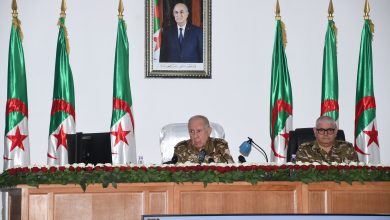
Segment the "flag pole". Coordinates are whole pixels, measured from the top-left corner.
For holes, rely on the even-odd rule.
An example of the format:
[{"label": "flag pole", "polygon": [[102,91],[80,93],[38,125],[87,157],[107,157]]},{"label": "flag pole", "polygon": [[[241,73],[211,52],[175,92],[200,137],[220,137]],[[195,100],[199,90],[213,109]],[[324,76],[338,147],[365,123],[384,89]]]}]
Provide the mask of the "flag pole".
[{"label": "flag pole", "polygon": [[364,6],[364,23],[361,38],[359,57],[358,71],[356,89],[355,132],[355,150],[358,154],[360,162],[375,164],[380,164],[380,151],[378,137],[378,133],[376,121],[376,105],[374,92],[373,73],[372,43],[374,30],[374,25],[369,17],[370,7],[368,0],[366,0]]},{"label": "flag pole", "polygon": [[67,7],[66,0],[62,0],[60,10],[61,10],[57,25],[59,29],[58,33],[56,54],[54,74],[54,83],[51,113],[50,114],[50,119],[48,143],[47,161],[48,165],[63,165],[68,163],[68,142],[66,136],[69,134],[76,134],[76,120],[74,86],[72,71],[69,62],[69,56],[70,50],[68,36],[68,32],[65,24]]},{"label": "flag pole", "polygon": [[[328,14],[328,19],[329,21],[333,21],[334,17],[333,14],[334,14],[334,10],[333,1],[331,0],[329,1]],[[337,28],[334,22],[333,23],[332,27],[335,34],[336,42],[337,45]]]},{"label": "flag pole", "polygon": [[132,112],[132,104],[129,71],[129,45],[126,30],[126,24],[123,18],[123,14],[124,10],[123,1],[119,0],[118,13],[118,24],[116,45],[115,52],[114,71],[113,94],[113,103],[110,133],[111,142],[112,164],[123,164],[136,163],[135,135],[134,134],[134,120]]},{"label": "flag pole", "polygon": [[364,13],[364,18],[365,20],[369,19],[370,7],[368,0],[365,0]]},{"label": "flag pole", "polygon": [[292,95],[291,86],[287,62],[287,58],[285,53],[285,49],[287,41],[284,22],[281,21],[279,0],[276,1],[275,15],[276,25],[274,47],[272,55],[271,76],[270,105],[270,121],[271,153],[271,162],[282,163],[286,162],[287,151],[286,146],[288,142],[289,132],[292,128]]},{"label": "flag pole", "polygon": [[118,18],[121,19],[123,18],[123,14],[124,10],[123,1],[121,0],[119,0],[118,12],[119,14],[118,13]]},{"label": "flag pole", "polygon": [[13,0],[11,5],[12,13],[12,22],[13,24],[16,28],[19,34],[20,40],[21,41],[23,41],[23,33],[21,29],[21,23],[19,19],[18,18],[18,13],[17,9],[18,9],[17,5],[17,1],[15,0]]},{"label": "flag pole", "polygon": [[12,7],[12,15],[14,18],[18,17],[17,6],[17,2],[18,1],[14,0],[12,2],[11,9]]},{"label": "flag pole", "polygon": [[333,20],[333,15],[334,11],[333,2],[332,0],[329,1],[328,14],[328,20]]},{"label": "flag pole", "polygon": [[[66,47],[66,51],[69,56],[70,52],[70,48],[69,44],[67,28],[66,27],[63,23],[59,21],[58,24],[59,26],[63,26],[65,34],[65,41]],[[66,17],[66,13],[67,7],[66,0],[62,0],[61,3],[61,8],[60,19],[63,18],[65,19]]]},{"label": "flag pole", "polygon": [[[12,10],[12,24],[16,26],[18,31],[19,31],[20,39],[22,42],[22,33],[20,27],[20,22],[18,18],[17,4],[16,0],[12,0],[11,8]],[[4,192],[3,194],[2,192],[2,208],[1,212],[3,215],[4,220],[9,218],[9,205],[8,192]],[[7,165],[6,167],[6,162],[4,162],[4,164],[3,169],[6,170],[7,168],[11,168]],[[6,135],[5,133],[5,138],[7,138]],[[7,102],[7,107],[8,105],[8,100]],[[6,146],[3,147],[6,148]]]},{"label": "flag pole", "polygon": [[66,0],[62,0],[61,5],[61,11],[60,16],[65,18],[66,16],[66,8],[67,10]]},{"label": "flag pole", "polygon": [[369,2],[368,0],[365,0],[364,13],[364,20],[368,20],[370,25],[370,30],[372,34],[375,32],[374,27],[374,25],[372,21],[369,16],[370,11],[370,7]]},{"label": "flag pole", "polygon": [[275,15],[276,13],[275,18],[275,20],[281,20],[280,11],[280,9],[279,0],[277,0],[276,4]]},{"label": "flag pole", "polygon": [[286,48],[287,42],[287,36],[285,28],[285,25],[281,19],[280,12],[280,7],[279,0],[277,0],[276,4],[275,15],[275,19],[276,21],[280,21],[281,28],[282,32],[282,37],[283,47]]}]

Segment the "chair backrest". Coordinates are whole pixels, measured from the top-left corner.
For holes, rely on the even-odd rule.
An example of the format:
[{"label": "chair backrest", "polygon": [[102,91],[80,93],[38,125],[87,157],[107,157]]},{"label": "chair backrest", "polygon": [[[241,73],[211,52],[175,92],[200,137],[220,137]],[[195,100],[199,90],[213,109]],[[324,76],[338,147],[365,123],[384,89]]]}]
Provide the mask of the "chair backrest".
[{"label": "chair backrest", "polygon": [[[303,143],[308,142],[316,140],[315,139],[313,128],[298,128],[289,132],[289,139],[287,153],[287,162],[291,162],[291,156],[297,152],[299,146]],[[338,132],[336,138],[338,140],[345,140],[345,135],[343,131],[344,130],[338,130]]]},{"label": "chair backrest", "polygon": [[[189,139],[188,127],[188,123],[172,123],[174,124],[169,124],[165,126],[161,129],[160,136],[160,146],[162,158],[163,163],[171,160],[173,156],[174,152],[174,146],[179,142],[183,140]],[[212,129],[211,137],[220,138],[224,139],[225,138],[225,134],[224,130],[221,125],[220,125],[216,123],[210,122],[210,127],[211,125]]]}]

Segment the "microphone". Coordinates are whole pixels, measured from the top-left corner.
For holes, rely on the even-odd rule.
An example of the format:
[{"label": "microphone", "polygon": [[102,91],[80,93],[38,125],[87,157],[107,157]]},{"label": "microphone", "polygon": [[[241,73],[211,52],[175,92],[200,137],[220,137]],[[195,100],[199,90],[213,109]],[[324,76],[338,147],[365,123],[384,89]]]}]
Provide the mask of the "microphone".
[{"label": "microphone", "polygon": [[238,157],[239,162],[241,163],[245,163],[246,161],[245,157],[241,155]]},{"label": "microphone", "polygon": [[208,159],[208,163],[215,163],[214,159],[211,157]]},{"label": "microphone", "polygon": [[165,164],[176,164],[178,161],[178,156],[177,155],[173,155],[172,159],[169,161],[162,163]]},{"label": "microphone", "polygon": [[206,150],[204,149],[203,149],[199,152],[198,159],[200,164],[204,162],[206,154]]},{"label": "microphone", "polygon": [[259,151],[265,158],[266,162],[268,162],[268,158],[266,152],[258,145],[249,137],[248,136],[248,141],[244,141],[240,146],[240,153],[245,156],[248,156],[250,153],[253,145],[254,147],[255,145],[255,149]]},{"label": "microphone", "polygon": [[171,160],[172,164],[176,164],[178,161],[178,156],[176,155],[174,155]]}]

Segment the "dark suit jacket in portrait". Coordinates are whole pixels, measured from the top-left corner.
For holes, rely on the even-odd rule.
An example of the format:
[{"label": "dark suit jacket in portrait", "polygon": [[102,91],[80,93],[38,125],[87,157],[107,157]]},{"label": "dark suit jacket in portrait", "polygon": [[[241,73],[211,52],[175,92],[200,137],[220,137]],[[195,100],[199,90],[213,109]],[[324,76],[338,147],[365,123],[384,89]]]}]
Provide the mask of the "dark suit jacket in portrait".
[{"label": "dark suit jacket in portrait", "polygon": [[203,32],[201,28],[194,26],[190,24],[187,24],[185,30],[182,45],[180,45],[178,37],[178,30],[177,26],[165,28],[162,34],[162,42],[160,54],[160,62],[185,63],[203,63]]}]

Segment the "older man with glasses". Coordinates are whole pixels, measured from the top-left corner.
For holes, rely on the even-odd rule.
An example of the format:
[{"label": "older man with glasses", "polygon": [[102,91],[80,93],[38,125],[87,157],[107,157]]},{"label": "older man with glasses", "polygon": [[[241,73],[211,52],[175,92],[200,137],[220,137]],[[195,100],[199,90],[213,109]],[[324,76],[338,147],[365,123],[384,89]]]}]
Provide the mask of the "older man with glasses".
[{"label": "older man with glasses", "polygon": [[320,116],[316,121],[316,127],[313,129],[316,140],[312,142],[304,143],[300,145],[297,151],[296,158],[297,161],[306,162],[318,162],[320,163],[325,162],[329,163],[333,162],[342,163],[342,162],[347,163],[352,162],[350,161],[358,162],[358,156],[354,149],[353,145],[347,141],[336,140],[337,132],[338,132],[337,123],[331,117],[325,116]]}]

